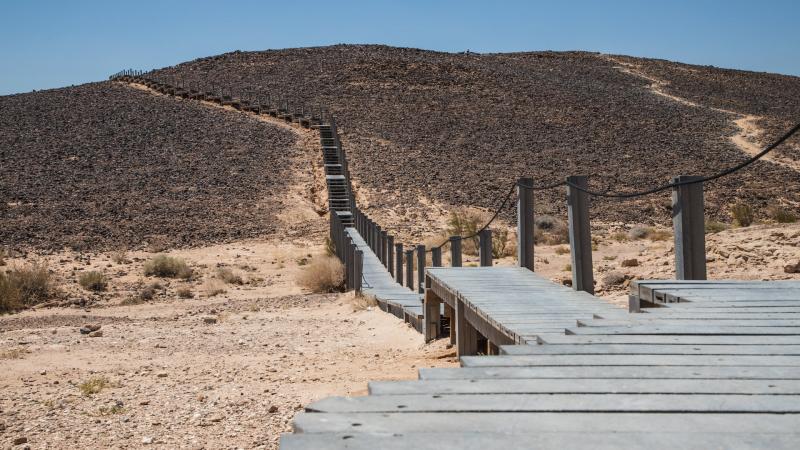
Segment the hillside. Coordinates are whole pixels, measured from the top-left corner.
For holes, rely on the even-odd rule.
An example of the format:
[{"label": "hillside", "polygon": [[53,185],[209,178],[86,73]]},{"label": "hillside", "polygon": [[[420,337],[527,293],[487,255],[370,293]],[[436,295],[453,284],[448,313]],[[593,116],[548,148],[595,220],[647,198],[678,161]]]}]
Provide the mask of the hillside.
[{"label": "hillside", "polygon": [[181,102],[114,83],[106,82],[0,98],[0,200],[3,206],[0,245],[21,246],[28,245],[42,249],[97,249],[177,247],[248,238],[274,232],[286,188],[297,159],[305,156],[297,146],[297,134],[234,112],[208,108],[193,102]]},{"label": "hillside", "polygon": [[[470,204],[490,208],[512,179],[526,173],[540,183],[553,182],[571,174],[591,174],[595,188],[628,191],[664,182],[676,174],[709,174],[743,160],[762,144],[769,141],[800,116],[800,78],[711,68],[652,60],[578,52],[546,52],[503,54],[454,54],[380,46],[342,45],[329,47],[256,52],[235,52],[190,62],[156,72],[162,75],[180,74],[186,81],[211,82],[242,91],[269,92],[306,102],[328,104],[338,118],[361,195],[370,207],[390,209],[417,204],[421,195],[447,206]],[[800,196],[800,176],[797,171],[799,139],[792,139],[789,151],[776,152],[782,163],[760,162],[736,176],[708,185],[708,214],[726,220],[729,204],[744,200],[760,212],[773,202],[796,206]],[[597,201],[592,214],[605,221],[669,221],[669,193],[640,200],[637,204]],[[563,192],[542,193],[536,201],[540,211],[563,213]]]},{"label": "hillside", "polygon": [[[547,184],[572,174],[590,174],[594,188],[627,191],[662,183],[677,174],[706,175],[740,162],[800,118],[800,78],[694,66],[664,61],[580,52],[541,52],[502,54],[455,54],[371,45],[341,45],[328,47],[230,53],[201,59],[156,71],[155,76],[181,76],[185,82],[284,96],[295,101],[327,105],[337,116],[362,206],[416,236],[436,230],[447,210],[464,205],[492,208],[516,176],[531,175],[537,184]],[[282,226],[274,219],[287,205],[281,193],[297,175],[316,162],[318,148],[299,144],[296,133],[244,114],[159,96],[117,83],[106,82],[0,98],[0,165],[11,170],[0,171],[1,245],[30,245],[40,248],[96,248],[195,245],[263,236]],[[730,204],[744,200],[760,215],[772,204],[796,209],[800,200],[800,141],[796,137],[768,160],[707,186],[707,215],[727,221]],[[595,200],[591,214],[604,222],[670,222],[669,192],[630,202]],[[563,192],[559,189],[536,194],[537,211],[564,215]]]}]

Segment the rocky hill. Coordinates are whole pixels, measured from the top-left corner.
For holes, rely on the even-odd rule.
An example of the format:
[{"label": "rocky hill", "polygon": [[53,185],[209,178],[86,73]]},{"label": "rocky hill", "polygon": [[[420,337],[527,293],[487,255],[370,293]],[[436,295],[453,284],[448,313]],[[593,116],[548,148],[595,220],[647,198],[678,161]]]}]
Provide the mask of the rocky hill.
[{"label": "rocky hill", "polygon": [[78,249],[103,249],[182,246],[259,236],[275,230],[275,218],[293,159],[298,156],[293,133],[243,115],[159,96],[116,83],[106,82],[0,98],[0,197],[1,210],[0,245],[57,249],[67,246]]},{"label": "rocky hill", "polygon": [[[402,215],[412,205],[414,219],[422,225],[436,221],[436,214],[426,215],[421,205],[494,207],[514,178],[531,175],[537,184],[551,183],[573,174],[590,174],[595,189],[629,191],[659,184],[678,174],[707,175],[744,160],[800,118],[800,78],[687,65],[663,61],[580,52],[541,52],[502,54],[456,54],[372,45],[340,45],[328,47],[230,53],[201,59],[156,71],[156,77],[180,76],[187,83],[228,87],[235,93],[282,95],[297,102],[326,105],[336,114],[363,205]],[[258,236],[275,230],[274,214],[299,155],[292,134],[241,113],[210,108],[199,103],[155,96],[121,84],[107,82],[0,98],[0,206],[3,216],[0,244],[30,243],[38,247],[140,245],[154,240],[177,246]],[[707,186],[707,215],[726,220],[732,203],[747,202],[760,214],[773,204],[796,209],[800,200],[800,140],[796,137],[768,160]],[[629,202],[597,200],[593,203],[592,216],[607,222],[669,222],[669,192]],[[538,211],[563,215],[564,194],[560,189],[536,194]]]},{"label": "rocky hill", "polygon": [[[236,52],[200,59],[158,72],[163,75],[180,75],[184,80],[230,86],[236,91],[269,92],[304,102],[326,104],[337,114],[357,183],[370,194],[371,206],[390,208],[416,203],[421,194],[448,205],[493,206],[510,181],[523,174],[534,177],[537,183],[553,182],[572,174],[589,174],[595,188],[628,191],[662,183],[679,174],[706,175],[741,161],[800,118],[800,78],[686,65],[672,62],[578,52],[541,52],[502,54],[456,54],[372,45],[341,45],[328,47],[256,52]],[[770,162],[759,162],[740,174],[708,185],[708,215],[726,219],[730,203],[744,200],[760,212],[773,202],[796,207],[800,198],[799,139],[795,139]],[[669,192],[632,203],[597,201],[593,213],[605,221],[669,221]],[[537,200],[538,209],[563,213],[563,195],[561,191],[544,193]]]}]

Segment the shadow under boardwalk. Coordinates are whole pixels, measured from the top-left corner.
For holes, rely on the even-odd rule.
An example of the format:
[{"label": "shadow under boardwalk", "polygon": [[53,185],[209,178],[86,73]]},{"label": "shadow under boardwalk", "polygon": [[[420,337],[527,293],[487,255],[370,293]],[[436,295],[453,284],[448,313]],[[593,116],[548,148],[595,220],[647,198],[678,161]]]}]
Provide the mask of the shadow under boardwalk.
[{"label": "shadow under boardwalk", "polygon": [[351,227],[344,230],[353,241],[357,248],[363,252],[362,285],[363,294],[375,296],[380,308],[404,320],[409,323],[420,332],[422,332],[422,295],[413,292],[397,283],[389,272],[356,229]]}]

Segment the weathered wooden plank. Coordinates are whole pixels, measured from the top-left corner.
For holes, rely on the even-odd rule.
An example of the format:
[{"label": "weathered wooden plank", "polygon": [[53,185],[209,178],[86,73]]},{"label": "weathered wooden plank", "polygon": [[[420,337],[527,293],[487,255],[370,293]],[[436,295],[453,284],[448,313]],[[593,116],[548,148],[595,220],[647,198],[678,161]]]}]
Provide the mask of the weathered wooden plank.
[{"label": "weathered wooden plank", "polygon": [[715,412],[740,413],[800,413],[800,395],[746,395],[724,394],[714,395],[651,394],[645,395],[625,394],[489,394],[485,395],[393,395],[354,397],[329,397],[312,403],[305,408],[309,412],[434,412],[438,411],[465,412],[605,412]]},{"label": "weathered wooden plank", "polygon": [[344,448],[358,450],[393,450],[426,449],[483,450],[497,448],[541,449],[545,448],[582,450],[663,449],[705,450],[713,448],[737,449],[796,449],[798,444],[797,434],[740,433],[585,433],[580,432],[566,433],[541,432],[533,434],[519,434],[479,433],[466,431],[449,433],[385,433],[377,434],[355,433],[332,434],[322,433],[281,435],[280,447],[284,450],[327,450]]},{"label": "weathered wooden plank", "polygon": [[[584,335],[611,334],[619,334],[630,335],[643,334],[656,335],[660,334],[667,335],[800,335],[800,327],[753,327],[731,326],[702,326],[636,325],[631,326],[607,327],[575,327],[567,330],[567,334]],[[520,328],[520,332],[525,332],[526,328]]]},{"label": "weathered wooden plank", "polygon": [[329,433],[336,432],[359,433],[406,433],[453,432],[504,433],[581,432],[586,433],[608,431],[625,432],[700,433],[719,432],[800,434],[800,415],[768,414],[668,413],[503,413],[386,413],[382,414],[364,413],[301,413],[295,417],[294,424],[295,431],[301,433]]},{"label": "weathered wooden plank", "polygon": [[464,367],[534,366],[583,366],[598,365],[611,366],[615,365],[632,366],[720,366],[800,366],[800,357],[780,355],[770,356],[738,355],[642,355],[632,354],[610,355],[557,355],[544,354],[540,355],[523,355],[471,356],[462,357],[461,362]]},{"label": "weathered wooden plank", "polygon": [[660,327],[667,326],[689,326],[706,327],[710,326],[727,327],[800,327],[800,320],[796,319],[758,319],[754,318],[750,319],[707,318],[701,322],[696,319],[683,319],[667,317],[645,318],[637,318],[626,320],[611,320],[577,319],[577,326],[584,327],[602,327],[649,326],[656,325]]},{"label": "weathered wooden plank", "polygon": [[687,355],[758,355],[762,356],[769,355],[789,355],[800,356],[800,344],[790,345],[720,345],[686,344],[598,344],[591,345],[578,344],[549,344],[545,345],[505,345],[501,347],[501,353],[512,355],[560,354],[565,355],[572,354],[576,355],[589,354],[613,355],[620,354],[635,354],[654,355],[658,354]]},{"label": "weathered wooden plank", "polygon": [[796,380],[719,380],[697,379],[634,379],[621,382],[617,379],[565,379],[523,379],[445,380],[387,381],[369,382],[369,395],[478,394],[523,394],[546,393],[592,394],[605,393],[648,394],[785,394],[800,395],[800,383]]},{"label": "weathered wooden plank", "polygon": [[648,379],[668,379],[673,378],[686,379],[783,379],[800,380],[800,368],[793,366],[666,366],[547,366],[536,367],[529,366],[525,367],[479,367],[457,368],[420,368],[419,373],[420,379],[484,379],[488,378],[499,379],[530,378],[581,378]]},{"label": "weathered wooden plank", "polygon": [[599,343],[616,344],[696,344],[719,345],[785,345],[800,344],[800,336],[792,335],[780,335],[776,336],[762,335],[748,335],[744,336],[728,335],[645,335],[626,335],[622,334],[612,335],[560,335],[552,334],[538,337],[538,342],[545,344],[595,344]]}]

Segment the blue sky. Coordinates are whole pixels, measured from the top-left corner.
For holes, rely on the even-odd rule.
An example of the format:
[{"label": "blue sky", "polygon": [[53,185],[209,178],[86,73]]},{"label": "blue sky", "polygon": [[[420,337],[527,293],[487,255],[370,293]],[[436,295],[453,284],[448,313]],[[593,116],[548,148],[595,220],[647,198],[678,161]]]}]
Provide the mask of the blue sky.
[{"label": "blue sky", "polygon": [[697,64],[800,75],[800,0],[658,1],[489,1],[382,1],[240,1],[176,0],[124,2],[109,0],[0,0],[0,95],[100,80],[122,68],[154,68],[233,50],[255,50],[348,43],[374,43],[448,51],[503,52],[533,50],[587,50],[668,59]]}]

